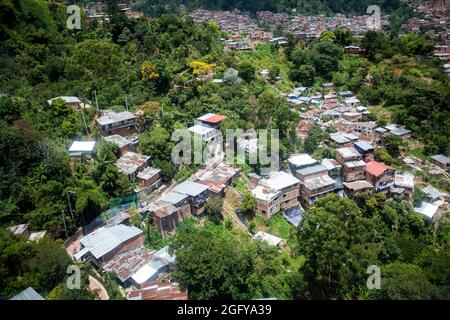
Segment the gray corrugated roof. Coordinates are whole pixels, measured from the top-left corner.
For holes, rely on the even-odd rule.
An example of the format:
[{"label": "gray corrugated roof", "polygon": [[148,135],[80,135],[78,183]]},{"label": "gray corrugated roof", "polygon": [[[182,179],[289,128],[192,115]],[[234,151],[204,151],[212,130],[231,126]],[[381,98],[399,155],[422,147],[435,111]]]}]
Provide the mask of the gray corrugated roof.
[{"label": "gray corrugated roof", "polygon": [[327,171],[328,169],[324,165],[320,164],[297,170],[296,172],[299,174],[303,175],[307,175],[320,172],[323,171]]},{"label": "gray corrugated roof", "polygon": [[434,198],[438,198],[443,196],[443,193],[442,193],[437,189],[433,187],[430,185],[429,185],[422,190],[422,191],[434,199]]},{"label": "gray corrugated roof", "polygon": [[175,257],[174,255],[170,255],[169,252],[169,246],[166,246],[162,248],[161,249],[154,253],[154,256],[161,258],[165,260],[170,263],[174,263],[176,258]]},{"label": "gray corrugated roof", "polygon": [[28,288],[24,290],[9,300],[45,300],[44,298],[31,287],[28,287]]},{"label": "gray corrugated roof", "polygon": [[186,180],[172,189],[173,192],[175,192],[192,196],[196,196],[202,193],[208,189],[208,186],[190,181]]},{"label": "gray corrugated roof", "polygon": [[435,155],[431,156],[431,160],[432,159],[441,163],[445,164],[449,164],[450,162],[450,157],[448,157],[442,154],[437,154],[439,155]]},{"label": "gray corrugated roof", "polygon": [[109,227],[103,227],[87,235],[80,240],[81,244],[89,251],[90,251],[95,258],[99,258],[103,256],[117,247],[124,242],[144,232],[142,230],[133,226],[128,226],[120,224]]},{"label": "gray corrugated roof", "polygon": [[160,198],[160,200],[171,204],[176,204],[182,201],[188,197],[188,195],[183,194],[175,192],[170,192]]}]

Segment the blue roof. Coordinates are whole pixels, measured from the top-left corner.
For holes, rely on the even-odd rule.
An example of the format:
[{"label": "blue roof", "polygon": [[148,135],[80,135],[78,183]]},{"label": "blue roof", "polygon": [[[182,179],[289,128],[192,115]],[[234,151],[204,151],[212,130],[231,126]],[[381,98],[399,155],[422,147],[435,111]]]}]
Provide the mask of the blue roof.
[{"label": "blue roof", "polygon": [[354,145],[356,149],[361,149],[363,151],[367,151],[372,150],[375,148],[370,143],[366,141],[361,140],[356,142],[355,141]]}]

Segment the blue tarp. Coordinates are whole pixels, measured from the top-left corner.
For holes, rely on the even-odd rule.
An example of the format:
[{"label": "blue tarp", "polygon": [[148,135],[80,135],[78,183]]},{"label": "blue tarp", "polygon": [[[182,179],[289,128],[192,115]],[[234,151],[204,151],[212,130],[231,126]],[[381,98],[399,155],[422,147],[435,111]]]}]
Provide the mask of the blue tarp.
[{"label": "blue tarp", "polygon": [[248,227],[248,222],[242,211],[239,208],[237,211],[236,209],[236,214],[245,226]]},{"label": "blue tarp", "polygon": [[300,223],[302,219],[302,209],[300,206],[296,206],[285,210],[284,215],[285,218],[292,224],[297,227]]}]

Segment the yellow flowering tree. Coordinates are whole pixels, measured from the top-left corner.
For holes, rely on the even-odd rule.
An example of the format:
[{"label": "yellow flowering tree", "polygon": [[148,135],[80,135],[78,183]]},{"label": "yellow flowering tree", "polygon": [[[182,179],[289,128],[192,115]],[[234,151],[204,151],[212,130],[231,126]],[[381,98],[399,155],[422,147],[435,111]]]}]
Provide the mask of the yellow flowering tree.
[{"label": "yellow flowering tree", "polygon": [[143,80],[151,80],[159,78],[160,75],[157,68],[156,64],[153,63],[149,61],[144,61],[141,67],[141,76]]},{"label": "yellow flowering tree", "polygon": [[193,75],[198,75],[203,76],[201,75],[206,75],[212,72],[214,67],[217,65],[213,64],[210,64],[202,61],[196,60],[195,60],[188,63],[189,68],[192,69]]}]

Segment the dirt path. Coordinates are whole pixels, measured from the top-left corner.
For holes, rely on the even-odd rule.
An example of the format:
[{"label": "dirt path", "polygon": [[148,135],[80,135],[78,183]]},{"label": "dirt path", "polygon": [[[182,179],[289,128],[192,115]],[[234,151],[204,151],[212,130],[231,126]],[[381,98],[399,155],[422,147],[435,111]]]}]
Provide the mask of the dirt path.
[{"label": "dirt path", "polygon": [[106,290],[102,284],[95,278],[93,276],[89,275],[89,287],[91,291],[95,291],[99,294],[100,300],[109,300],[109,296]]},{"label": "dirt path", "polygon": [[248,229],[247,228],[237,216],[235,212],[236,209],[239,208],[240,199],[240,195],[238,191],[231,187],[229,187],[226,192],[225,199],[224,197],[223,212],[224,216],[232,219],[234,225],[246,231]]}]

